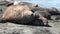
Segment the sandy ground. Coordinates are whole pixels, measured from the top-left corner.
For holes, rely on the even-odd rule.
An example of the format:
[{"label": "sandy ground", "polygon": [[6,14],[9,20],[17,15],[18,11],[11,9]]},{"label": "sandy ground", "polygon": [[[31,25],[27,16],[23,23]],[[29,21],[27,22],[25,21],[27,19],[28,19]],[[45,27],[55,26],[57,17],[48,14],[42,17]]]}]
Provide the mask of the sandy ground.
[{"label": "sandy ground", "polygon": [[36,26],[24,25],[11,23],[7,22],[8,23],[0,23],[0,34],[60,34],[60,23],[58,22],[56,22],[50,21],[49,25],[53,26],[52,27],[40,26]]}]

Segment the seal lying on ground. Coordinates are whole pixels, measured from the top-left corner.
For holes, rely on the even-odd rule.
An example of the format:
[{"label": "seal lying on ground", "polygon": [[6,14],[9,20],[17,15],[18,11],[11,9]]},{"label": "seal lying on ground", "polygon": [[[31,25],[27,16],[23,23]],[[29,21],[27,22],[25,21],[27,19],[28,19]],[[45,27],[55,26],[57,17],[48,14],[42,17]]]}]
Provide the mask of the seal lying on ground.
[{"label": "seal lying on ground", "polygon": [[36,24],[34,23],[36,20],[39,21],[39,26],[41,22],[45,25],[48,25],[48,20],[38,13],[37,12],[35,13],[30,10],[28,6],[24,6],[16,5],[12,5],[10,6],[9,6],[3,14],[2,17],[2,19],[0,19],[0,22],[4,22],[2,21],[8,22],[6,21],[11,22],[21,24],[27,24],[38,25],[36,21]]}]

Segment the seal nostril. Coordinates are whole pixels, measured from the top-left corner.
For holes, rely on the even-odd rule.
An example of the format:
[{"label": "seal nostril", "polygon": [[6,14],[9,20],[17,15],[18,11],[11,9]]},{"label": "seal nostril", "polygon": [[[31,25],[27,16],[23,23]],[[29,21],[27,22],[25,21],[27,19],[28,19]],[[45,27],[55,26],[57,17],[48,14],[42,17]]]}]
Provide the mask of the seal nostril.
[{"label": "seal nostril", "polygon": [[33,16],[33,14],[30,15]]},{"label": "seal nostril", "polygon": [[36,11],[32,10],[30,10],[34,13]]}]

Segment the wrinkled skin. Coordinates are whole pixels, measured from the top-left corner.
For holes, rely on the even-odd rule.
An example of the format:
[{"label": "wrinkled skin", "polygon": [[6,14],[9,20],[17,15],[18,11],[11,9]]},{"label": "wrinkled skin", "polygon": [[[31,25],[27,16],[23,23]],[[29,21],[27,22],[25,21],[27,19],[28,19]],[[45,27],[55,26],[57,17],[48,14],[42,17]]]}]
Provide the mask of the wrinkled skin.
[{"label": "wrinkled skin", "polygon": [[[48,25],[48,20],[40,14],[36,12],[35,11],[33,15],[38,17],[35,18],[37,18],[33,24],[41,25],[40,24]],[[42,23],[39,23],[40,22]]]}]

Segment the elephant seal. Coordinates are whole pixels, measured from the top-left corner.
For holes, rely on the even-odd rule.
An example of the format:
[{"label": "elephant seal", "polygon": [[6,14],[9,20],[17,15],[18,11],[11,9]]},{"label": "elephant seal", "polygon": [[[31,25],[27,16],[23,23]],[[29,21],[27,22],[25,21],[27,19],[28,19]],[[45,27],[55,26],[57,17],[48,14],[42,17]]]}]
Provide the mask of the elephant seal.
[{"label": "elephant seal", "polygon": [[[26,23],[31,21],[33,21],[29,19],[32,19],[30,17],[33,12],[31,12],[27,6],[14,5],[13,5],[9,7],[8,7],[4,13],[2,17],[3,18],[6,20],[13,22],[19,22],[20,20],[21,23],[24,22]],[[28,16],[29,16],[29,17],[28,18]],[[25,20],[25,18],[26,18],[26,19]],[[26,21],[27,20],[29,21]]]},{"label": "elephant seal", "polygon": [[[4,22],[2,21],[8,22],[6,21],[11,22],[21,24],[30,24],[35,25],[33,24],[38,25],[34,23],[36,20],[39,21],[39,25],[41,22],[45,25],[48,25],[48,20],[38,13],[36,12],[32,12],[28,6],[15,5],[12,5],[8,7],[5,11],[2,16],[2,19],[0,19],[0,22]],[[37,23],[37,22],[36,21],[36,23]]]}]

